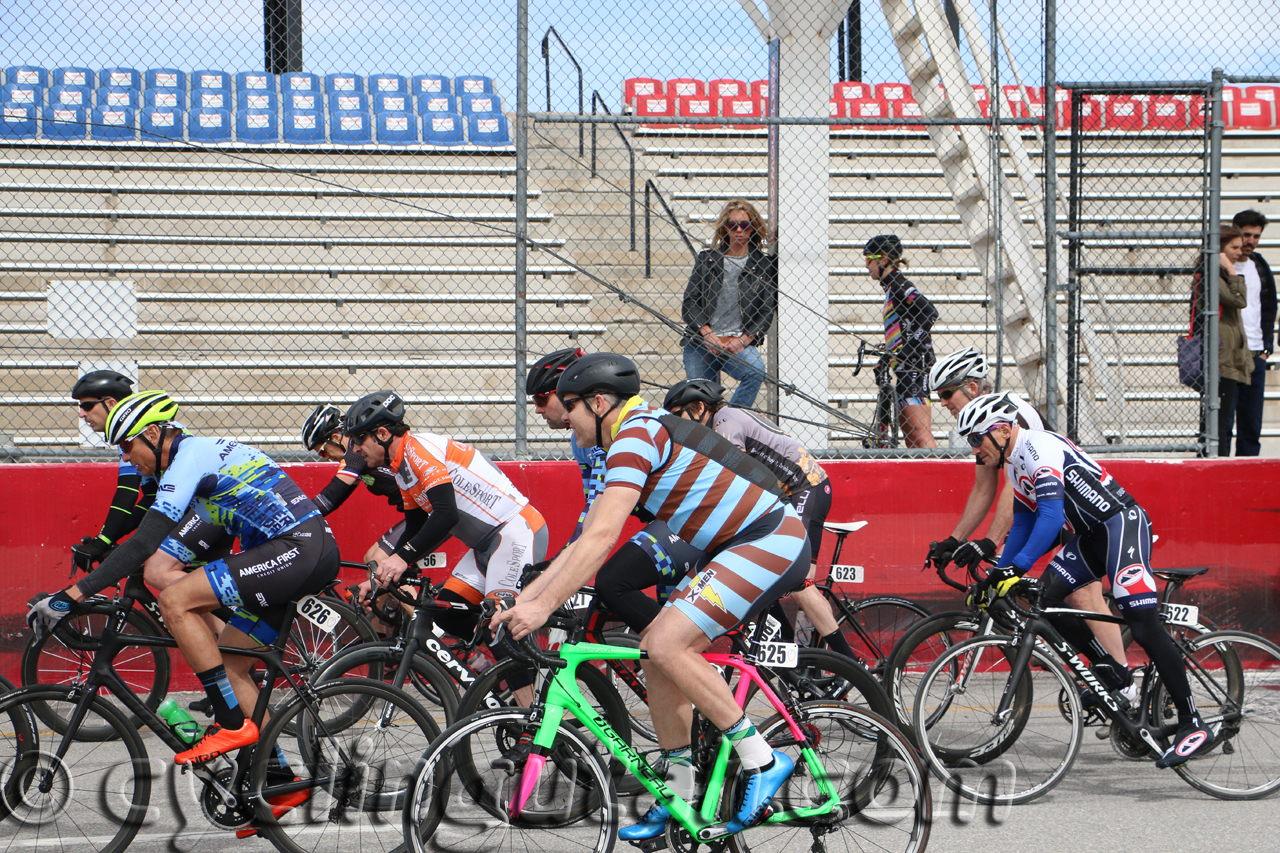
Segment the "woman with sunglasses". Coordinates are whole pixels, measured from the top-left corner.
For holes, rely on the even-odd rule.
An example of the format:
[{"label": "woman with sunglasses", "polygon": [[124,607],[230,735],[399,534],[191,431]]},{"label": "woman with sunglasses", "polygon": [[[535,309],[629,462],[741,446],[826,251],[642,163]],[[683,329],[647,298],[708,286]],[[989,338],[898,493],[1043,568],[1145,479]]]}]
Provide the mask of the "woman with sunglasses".
[{"label": "woman with sunglasses", "polygon": [[726,204],[716,221],[711,248],[698,254],[682,302],[682,317],[686,325],[683,341],[683,358],[687,378],[719,381],[721,370],[739,382],[730,404],[739,407],[752,407],[766,371],[757,345],[772,323],[777,303],[777,258],[764,253],[768,242],[768,229],[758,211],[745,200],[733,199]]}]

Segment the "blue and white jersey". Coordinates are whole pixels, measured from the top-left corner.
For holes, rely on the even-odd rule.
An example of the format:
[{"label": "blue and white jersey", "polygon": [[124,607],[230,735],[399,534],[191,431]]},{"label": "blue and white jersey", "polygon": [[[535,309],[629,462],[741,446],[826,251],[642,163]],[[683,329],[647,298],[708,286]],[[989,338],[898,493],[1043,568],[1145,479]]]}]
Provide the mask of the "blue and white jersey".
[{"label": "blue and white jersey", "polygon": [[1063,500],[1066,526],[1073,532],[1082,533],[1107,520],[1121,510],[1134,504],[1133,498],[1107,472],[1105,468],[1063,436],[1047,431],[1020,429],[1016,440],[1007,453],[1006,474],[1015,496],[1015,513],[1035,513],[1040,501]]},{"label": "blue and white jersey", "polygon": [[248,550],[281,535],[304,521],[320,514],[313,502],[271,459],[257,449],[231,440],[183,435],[174,441],[169,468],[161,476],[153,508],[176,522],[190,509],[207,522],[221,526],[240,540],[242,550]]},{"label": "blue and white jersey", "polygon": [[581,535],[586,515],[595,499],[604,490],[606,452],[601,447],[579,448],[572,435],[569,440],[572,455],[579,466],[583,480],[584,506],[569,542],[573,542]]}]

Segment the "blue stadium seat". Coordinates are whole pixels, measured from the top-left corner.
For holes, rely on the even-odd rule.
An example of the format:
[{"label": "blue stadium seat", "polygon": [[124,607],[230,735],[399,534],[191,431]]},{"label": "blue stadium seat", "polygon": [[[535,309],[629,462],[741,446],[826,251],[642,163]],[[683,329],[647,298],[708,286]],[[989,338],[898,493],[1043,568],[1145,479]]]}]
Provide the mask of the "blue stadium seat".
[{"label": "blue stadium seat", "polygon": [[234,104],[232,93],[230,89],[209,89],[196,87],[191,90],[189,102],[191,110],[203,109],[208,110],[231,110]]},{"label": "blue stadium seat", "polygon": [[157,69],[148,69],[144,74],[144,89],[149,90],[157,89],[164,90],[176,89],[185,92],[187,88],[187,73],[179,69],[159,68]]},{"label": "blue stadium seat", "polygon": [[298,144],[314,144],[326,142],[323,110],[297,110],[285,109],[283,116],[282,136],[284,142]]},{"label": "blue stadium seat", "polygon": [[379,93],[372,96],[374,112],[415,112],[415,99],[408,94],[386,93]]},{"label": "blue stadium seat", "polygon": [[478,114],[490,114],[501,113],[501,100],[498,96],[491,94],[483,95],[464,95],[460,97],[461,105],[461,115],[468,116]]},{"label": "blue stadium seat", "polygon": [[329,134],[330,142],[334,144],[368,144],[372,142],[372,125],[368,111],[359,111],[331,110],[329,120]]},{"label": "blue stadium seat", "polygon": [[46,96],[45,89],[32,85],[17,83],[5,83],[0,88],[0,102],[39,107],[44,105]]},{"label": "blue stadium seat", "polygon": [[347,94],[361,94],[366,93],[363,76],[346,73],[336,73],[324,75],[324,91],[327,95],[336,93]]},{"label": "blue stadium seat", "polygon": [[92,106],[92,90],[87,87],[55,85],[46,93],[46,103],[50,105],[80,107],[88,108]]},{"label": "blue stadium seat", "polygon": [[493,94],[494,90],[491,78],[481,75],[465,75],[455,77],[453,83],[453,91],[456,96],[463,96],[469,94]]},{"label": "blue stadium seat", "polygon": [[324,110],[324,99],[322,93],[315,91],[294,91],[283,94],[283,105],[285,111],[295,110],[301,111]]},{"label": "blue stadium seat", "polygon": [[184,127],[185,111],[172,107],[144,106],[139,115],[139,121],[142,141],[147,142],[181,141],[184,137]]},{"label": "blue stadium seat", "polygon": [[368,96],[361,93],[348,92],[344,93],[332,93],[327,95],[327,105],[330,112],[339,111],[369,111],[369,103]]},{"label": "blue stadium seat", "polygon": [[383,111],[376,114],[376,123],[377,141],[381,144],[416,144],[421,142],[418,119],[412,112],[404,111],[397,112]]},{"label": "blue stadium seat", "polygon": [[279,109],[278,94],[272,89],[237,89],[235,97],[236,111],[248,110],[259,111],[267,110],[276,113]]},{"label": "blue stadium seat", "polygon": [[188,138],[191,142],[210,143],[223,143],[232,141],[233,124],[230,111],[225,109],[203,109],[194,107],[187,113],[187,128]]},{"label": "blue stadium seat", "polygon": [[437,113],[433,114],[424,114],[422,118],[423,132],[423,142],[430,145],[449,146],[465,144],[462,117],[455,113]]},{"label": "blue stadium seat", "polygon": [[425,95],[417,97],[418,113],[424,117],[433,114],[457,113],[456,99],[447,95]]},{"label": "blue stadium seat", "polygon": [[186,111],[188,94],[185,90],[178,88],[149,89],[143,90],[142,108],[153,107],[162,109]]},{"label": "blue stadium seat", "polygon": [[411,78],[410,91],[415,98],[424,95],[443,96],[452,95],[452,82],[450,78],[442,75],[423,74],[425,75],[416,75]]},{"label": "blue stadium seat", "polygon": [[104,108],[128,108],[136,110],[141,106],[141,90],[124,87],[99,87],[95,94],[95,105]]},{"label": "blue stadium seat", "polygon": [[468,129],[468,140],[472,145],[491,146],[511,145],[508,128],[508,122],[505,116],[500,114],[478,115],[467,117]]},{"label": "blue stadium seat", "polygon": [[92,111],[91,122],[91,136],[95,141],[132,141],[137,140],[136,109],[124,107],[99,106]]},{"label": "blue stadium seat", "polygon": [[194,93],[195,89],[224,90],[229,92],[232,88],[232,79],[230,73],[220,70],[198,70],[190,72],[190,87]]},{"label": "blue stadium seat", "polygon": [[92,89],[96,87],[96,76],[92,69],[81,67],[60,67],[53,69],[51,76],[51,86],[68,86]]},{"label": "blue stadium seat", "polygon": [[280,142],[278,114],[275,110],[267,110],[242,108],[237,111],[235,119],[236,137],[237,141],[244,143],[275,143]]},{"label": "blue stadium seat", "polygon": [[274,94],[277,90],[277,83],[275,75],[265,72],[240,72],[234,75],[236,93],[250,92],[255,93],[270,92]]},{"label": "blue stadium seat", "polygon": [[403,75],[381,74],[369,76],[367,81],[368,92],[372,97],[380,93],[407,94],[409,90],[408,81]]},{"label": "blue stadium seat", "polygon": [[287,98],[291,92],[307,92],[318,93],[322,90],[319,76],[311,73],[295,72],[283,74],[279,79],[281,93],[283,97]]},{"label": "blue stadium seat", "polygon": [[86,140],[88,133],[87,118],[89,114],[88,106],[83,107],[52,105],[43,108],[41,126],[43,138],[49,140]]},{"label": "blue stadium seat", "polygon": [[37,132],[37,116],[39,109],[35,104],[13,103],[6,102],[0,108],[0,138],[7,139],[35,139]]},{"label": "blue stadium seat", "polygon": [[138,70],[130,68],[108,68],[100,70],[97,74],[96,87],[124,88],[141,89],[142,79],[141,74]]},{"label": "blue stadium seat", "polygon": [[3,83],[46,89],[50,86],[49,72],[44,67],[30,66],[9,66],[4,69]]}]

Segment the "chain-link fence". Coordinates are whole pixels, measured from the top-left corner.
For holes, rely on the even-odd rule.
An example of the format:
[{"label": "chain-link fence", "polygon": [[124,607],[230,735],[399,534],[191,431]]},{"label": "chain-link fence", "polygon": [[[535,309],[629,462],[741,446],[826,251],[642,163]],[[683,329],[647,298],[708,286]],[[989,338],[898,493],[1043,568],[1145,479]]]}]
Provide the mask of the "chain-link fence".
[{"label": "chain-link fence", "polygon": [[[927,392],[932,359],[969,346],[987,354],[993,387],[1019,391],[1080,442],[1123,450],[1192,450],[1207,428],[1201,395],[1178,384],[1173,335],[1187,323],[1191,257],[1211,244],[1212,148],[1201,111],[1213,67],[1260,77],[1280,70],[1273,49],[1242,34],[1265,31],[1274,10],[1231,11],[1233,37],[1185,44],[1210,12],[1167,9],[1168,29],[1116,28],[1111,10],[1019,4],[856,3],[843,13],[812,2],[609,5],[497,2],[225,2],[187,7],[131,0],[100,4],[16,4],[0,26],[5,61],[0,153],[5,169],[0,344],[8,378],[0,398],[5,455],[14,459],[109,457],[76,416],[67,394],[81,372],[108,366],[175,394],[189,429],[248,440],[279,456],[297,453],[300,423],[317,403],[347,404],[370,389],[399,389],[415,425],[473,442],[495,455],[562,456],[565,434],[544,424],[522,392],[526,363],[564,346],[621,351],[639,362],[653,400],[685,376],[719,375],[736,402],[770,412],[820,454],[932,453],[954,444],[954,417]],[[1275,90],[1260,82],[1228,88],[1224,213],[1272,204],[1264,189],[1274,167]],[[1045,146],[1045,119],[1057,127],[1057,146]]]}]

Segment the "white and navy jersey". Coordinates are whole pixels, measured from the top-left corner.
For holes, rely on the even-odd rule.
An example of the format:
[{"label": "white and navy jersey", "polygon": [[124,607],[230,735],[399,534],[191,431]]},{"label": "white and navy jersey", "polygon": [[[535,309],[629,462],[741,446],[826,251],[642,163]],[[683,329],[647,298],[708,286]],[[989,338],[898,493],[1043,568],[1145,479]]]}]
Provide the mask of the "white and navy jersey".
[{"label": "white and navy jersey", "polygon": [[826,473],[801,443],[771,423],[746,410],[725,406],[712,417],[711,427],[772,471],[788,495],[802,491],[828,480]]},{"label": "white and navy jersey", "polygon": [[1105,468],[1064,437],[1052,432],[1021,429],[1006,456],[1006,473],[1016,498],[1015,511],[1035,512],[1040,501],[1063,500],[1066,525],[1074,533],[1084,533],[1134,503],[1133,498],[1107,472]]}]

